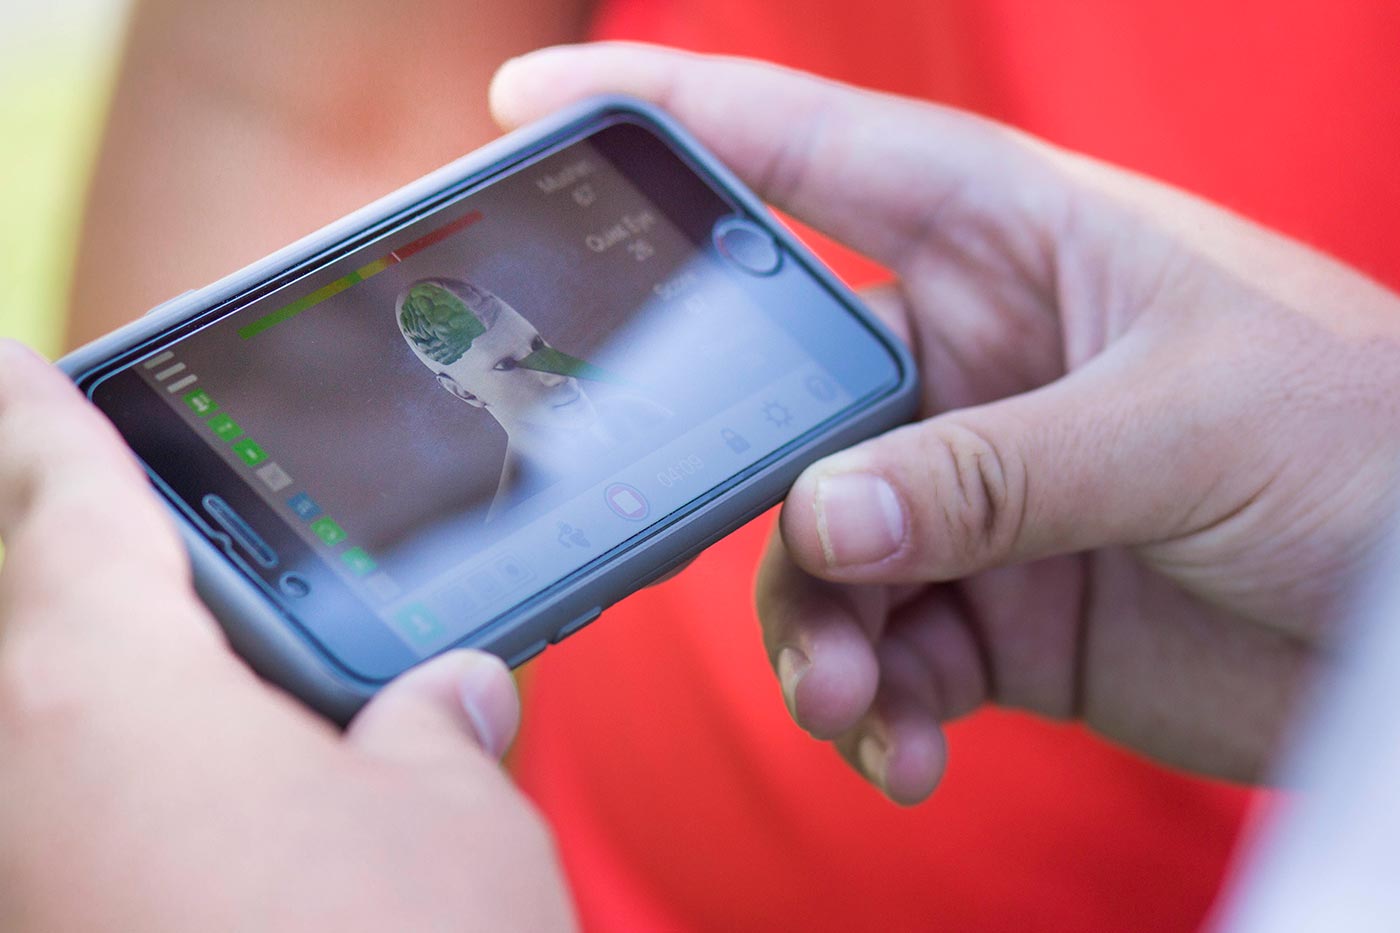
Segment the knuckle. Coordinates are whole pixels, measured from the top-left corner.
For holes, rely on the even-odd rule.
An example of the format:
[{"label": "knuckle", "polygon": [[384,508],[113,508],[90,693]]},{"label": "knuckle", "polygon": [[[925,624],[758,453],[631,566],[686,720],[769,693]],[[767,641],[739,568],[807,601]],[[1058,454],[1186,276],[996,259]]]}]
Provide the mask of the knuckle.
[{"label": "knuckle", "polygon": [[796,122],[797,131],[783,137],[783,142],[772,153],[760,176],[759,190],[765,192],[767,199],[775,203],[787,203],[809,182],[809,168],[816,160],[813,155],[823,146],[831,142],[833,125],[837,122],[834,102],[824,94],[811,101],[803,114],[803,119]]},{"label": "knuckle", "polygon": [[1019,529],[1024,500],[1014,461],[986,435],[966,423],[948,422],[932,433],[925,455],[934,472],[934,506],[929,517],[934,524],[917,537],[924,543],[940,548],[950,572],[969,570],[1008,552]]}]

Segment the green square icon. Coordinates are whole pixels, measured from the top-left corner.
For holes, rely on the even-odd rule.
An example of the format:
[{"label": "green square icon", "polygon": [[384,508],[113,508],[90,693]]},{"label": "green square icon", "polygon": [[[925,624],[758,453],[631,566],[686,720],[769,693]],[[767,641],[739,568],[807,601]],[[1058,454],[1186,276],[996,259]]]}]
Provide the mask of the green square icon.
[{"label": "green square icon", "polygon": [[324,517],[311,523],[310,528],[315,535],[326,545],[331,546],[338,544],[346,538],[346,533],[336,521],[329,517]]},{"label": "green square icon", "polygon": [[371,573],[377,568],[377,564],[371,556],[361,547],[352,547],[341,554],[341,558],[353,574],[363,577]]},{"label": "green square icon", "polygon": [[214,412],[220,406],[202,389],[197,389],[183,395],[183,401],[196,416],[203,418]]},{"label": "green square icon", "polygon": [[249,466],[256,466],[267,459],[267,454],[261,447],[247,437],[234,443],[232,448],[238,457]]},{"label": "green square icon", "polygon": [[227,413],[219,413],[209,418],[208,423],[211,430],[220,438],[227,441],[231,441],[242,435],[242,429]]}]

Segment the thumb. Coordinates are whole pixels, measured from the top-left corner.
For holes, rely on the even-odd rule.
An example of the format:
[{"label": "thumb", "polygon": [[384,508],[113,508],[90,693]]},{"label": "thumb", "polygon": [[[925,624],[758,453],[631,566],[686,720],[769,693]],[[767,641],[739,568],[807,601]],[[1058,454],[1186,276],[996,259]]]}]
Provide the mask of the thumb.
[{"label": "thumb", "polygon": [[499,658],[483,652],[463,650],[444,654],[405,673],[379,692],[353,719],[346,740],[373,755],[407,762],[428,761],[458,753],[465,742],[477,747],[498,760],[512,741],[519,724],[520,710],[518,694],[508,668]]},{"label": "thumb", "polygon": [[815,575],[836,581],[884,583],[951,580],[1002,564],[1113,545],[1134,545],[1186,534],[1220,520],[1250,494],[1230,487],[1255,473],[1230,468],[1229,451],[1244,446],[1228,392],[1212,391],[1206,379],[1171,376],[1152,383],[1145,374],[1163,371],[1116,349],[1077,371],[1035,391],[906,426],[818,462],[802,473],[785,502],[780,522],[785,544],[798,565]]}]

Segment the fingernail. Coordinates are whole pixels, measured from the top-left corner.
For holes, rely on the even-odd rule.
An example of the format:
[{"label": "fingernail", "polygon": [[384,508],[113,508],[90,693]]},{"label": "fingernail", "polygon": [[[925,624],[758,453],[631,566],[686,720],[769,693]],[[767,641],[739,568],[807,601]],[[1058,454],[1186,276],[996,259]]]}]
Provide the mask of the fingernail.
[{"label": "fingernail", "polygon": [[818,533],[827,563],[831,568],[873,563],[892,555],[900,546],[905,536],[905,520],[902,505],[893,487],[881,477],[867,473],[846,473],[820,478],[816,489],[815,500]]},{"label": "fingernail", "polygon": [[500,661],[489,655],[475,655],[463,668],[458,681],[458,694],[460,702],[470,722],[482,749],[497,759],[504,753],[504,738],[495,727],[490,711],[491,707],[491,695],[495,688],[495,681],[499,679],[503,666]]},{"label": "fingernail", "polygon": [[857,753],[861,770],[870,781],[882,790],[885,786],[888,752],[885,742],[873,732],[864,736],[859,743]]},{"label": "fingernail", "polygon": [[786,646],[780,650],[777,660],[777,670],[784,699],[790,713],[796,718],[796,690],[806,672],[810,667],[811,661],[804,652],[794,646]]}]

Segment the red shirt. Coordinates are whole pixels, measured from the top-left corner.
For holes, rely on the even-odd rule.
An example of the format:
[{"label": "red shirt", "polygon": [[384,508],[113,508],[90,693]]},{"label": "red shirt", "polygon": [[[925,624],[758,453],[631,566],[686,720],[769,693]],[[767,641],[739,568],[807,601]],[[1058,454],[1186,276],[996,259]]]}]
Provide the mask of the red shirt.
[{"label": "red shirt", "polygon": [[[554,825],[583,920],[597,930],[1189,930],[1199,926],[1215,898],[1250,797],[1244,790],[1175,774],[1106,744],[1080,728],[994,710],[951,726],[949,774],[930,803],[905,811],[888,803],[789,721],[763,653],[751,601],[752,575],[771,517],[722,542],[676,580],[633,597],[532,667],[515,773]],[[1400,5],[1363,2],[1092,0],[1059,3],[1006,0],[902,0],[884,3],[616,0],[602,10],[594,34],[766,58],[860,84],[976,109],[1062,144],[1176,183],[1340,256],[1396,287],[1400,282],[1400,84],[1393,65],[1400,45]],[[874,266],[828,250],[839,271],[857,285],[881,275]]]}]

